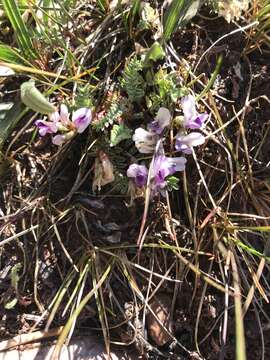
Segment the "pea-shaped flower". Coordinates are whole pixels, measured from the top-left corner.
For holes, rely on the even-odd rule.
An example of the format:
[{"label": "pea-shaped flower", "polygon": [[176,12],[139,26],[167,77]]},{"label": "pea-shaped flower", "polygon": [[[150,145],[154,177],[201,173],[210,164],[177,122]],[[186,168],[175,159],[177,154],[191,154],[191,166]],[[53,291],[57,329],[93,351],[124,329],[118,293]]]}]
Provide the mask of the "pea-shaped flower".
[{"label": "pea-shaped flower", "polygon": [[191,95],[187,95],[181,99],[181,103],[184,115],[184,127],[188,129],[197,129],[201,128],[208,117],[208,113],[198,113],[196,109],[195,98]]},{"label": "pea-shaped flower", "polygon": [[192,153],[192,149],[194,146],[198,146],[203,144],[205,142],[205,138],[201,133],[197,132],[193,132],[187,135],[184,134],[180,132],[176,135],[176,139],[175,148],[177,151],[181,151],[186,154],[190,154]]},{"label": "pea-shaped flower", "polygon": [[148,176],[148,170],[145,165],[131,164],[128,169],[127,172],[127,176],[133,180],[136,186],[141,188],[146,185]]},{"label": "pea-shaped flower", "polygon": [[184,171],[187,160],[183,157],[174,157],[176,158],[167,157],[163,155],[156,155],[154,159],[152,171],[151,176],[151,180],[152,194],[153,196],[160,192],[163,196],[165,187],[166,189],[167,183],[166,178],[171,175],[178,171]]},{"label": "pea-shaped flower", "polygon": [[56,111],[50,115],[48,120],[36,120],[35,124],[39,130],[40,136],[44,136],[47,134],[58,134],[53,137],[52,142],[56,145],[60,145],[73,137],[77,133],[82,133],[88,127],[92,120],[92,114],[91,109],[87,108],[81,108],[75,111],[72,116],[72,120],[70,120],[70,116],[67,108],[63,103],[60,107],[60,112]]},{"label": "pea-shaped flower", "polygon": [[171,119],[171,115],[168,109],[163,107],[161,107],[158,111],[157,115],[154,121],[151,122],[148,126],[148,130],[156,134],[157,135],[161,135],[166,127],[169,126]]},{"label": "pea-shaped flower", "polygon": [[144,153],[153,153],[154,150],[158,139],[156,135],[151,132],[146,130],[142,128],[137,128],[133,136],[133,140],[139,152]]}]

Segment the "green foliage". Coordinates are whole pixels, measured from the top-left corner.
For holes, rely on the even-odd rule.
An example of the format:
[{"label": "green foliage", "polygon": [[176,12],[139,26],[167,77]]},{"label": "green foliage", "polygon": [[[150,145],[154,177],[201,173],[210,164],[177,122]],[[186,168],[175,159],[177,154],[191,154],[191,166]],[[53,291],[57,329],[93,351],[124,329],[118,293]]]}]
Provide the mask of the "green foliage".
[{"label": "green foliage", "polygon": [[6,62],[16,64],[23,64],[25,65],[27,61],[22,57],[16,49],[12,48],[7,45],[3,44],[0,43],[0,60]]},{"label": "green foliage", "polygon": [[77,108],[86,107],[91,108],[93,105],[91,97],[91,88],[89,84],[84,85],[86,86],[79,86],[77,90],[75,102]]},{"label": "green foliage", "polygon": [[21,99],[24,104],[29,108],[34,111],[43,114],[49,114],[54,112],[55,108],[45,97],[35,86],[35,82],[32,80],[30,80],[21,84]]},{"label": "green foliage", "polygon": [[98,131],[102,131],[106,128],[107,128],[115,122],[119,121],[118,120],[122,115],[125,109],[125,105],[115,102],[114,104],[113,102],[105,116],[92,126]]},{"label": "green foliage", "polygon": [[130,139],[132,136],[132,132],[128,127],[123,124],[115,124],[112,129],[110,135],[110,140],[111,146],[115,146],[122,141],[126,139]]},{"label": "green foliage", "polygon": [[143,68],[143,65],[142,60],[138,60],[136,56],[135,57],[130,60],[130,61],[126,66],[124,70],[123,75],[121,82],[121,85],[123,88],[127,93],[130,101],[135,102],[140,102],[143,97],[144,97],[145,93],[146,84],[143,77],[142,78],[141,72]]},{"label": "green foliage", "polygon": [[15,104],[11,103],[12,104],[1,104],[0,111],[0,150],[1,152],[2,147],[14,128],[24,115],[26,114],[27,110],[22,110],[22,105],[19,101]]},{"label": "green foliage", "polygon": [[15,0],[2,0],[2,2],[6,16],[7,16],[13,28],[19,46],[26,57],[30,59],[34,59],[37,58],[37,54],[34,49],[32,43],[31,34],[29,30],[26,26],[23,20],[18,6]]},{"label": "green foliage", "polygon": [[164,39],[169,40],[172,34],[176,31],[178,27],[182,27],[188,23],[196,14],[200,6],[200,0],[173,0],[165,14],[164,19]]},{"label": "green foliage", "polygon": [[9,299],[5,304],[5,309],[11,309],[17,304],[18,298],[17,300],[18,289],[18,285],[20,278],[19,274],[18,274],[22,267],[22,265],[23,264],[19,263],[12,268],[10,278],[11,276],[11,285],[15,293],[15,295],[16,297]]},{"label": "green foliage", "polygon": [[179,178],[178,178],[174,176],[170,176],[166,178],[168,189],[169,191],[178,190],[179,190]]},{"label": "green foliage", "polygon": [[153,83],[156,87],[156,93],[151,93],[147,99],[147,105],[152,111],[156,111],[161,106],[165,106],[170,107],[172,103],[176,103],[180,97],[185,96],[185,91],[179,84],[178,76],[176,72],[168,73],[165,69],[161,69],[154,75]]},{"label": "green foliage", "polygon": [[144,29],[150,29],[155,27],[155,24],[158,17],[158,11],[151,6],[148,2],[145,2],[144,5],[141,10],[141,19],[139,23],[139,28]]},{"label": "green foliage", "polygon": [[260,10],[257,16],[259,23],[256,34],[255,35],[252,39],[253,43],[258,42],[256,43],[261,43],[265,44],[269,49],[270,47],[270,38],[269,40],[270,32],[270,1],[268,0],[264,0],[263,2],[262,0],[262,5]]},{"label": "green foliage", "polygon": [[150,65],[152,60],[154,62],[161,60],[165,58],[165,53],[162,47],[158,42],[154,42],[150,49],[148,51],[144,62],[144,66]]}]

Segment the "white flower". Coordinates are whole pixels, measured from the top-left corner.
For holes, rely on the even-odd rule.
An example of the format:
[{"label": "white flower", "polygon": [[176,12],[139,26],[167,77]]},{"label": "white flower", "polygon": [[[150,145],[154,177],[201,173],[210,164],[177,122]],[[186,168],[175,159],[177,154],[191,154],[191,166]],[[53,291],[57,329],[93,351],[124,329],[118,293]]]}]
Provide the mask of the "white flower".
[{"label": "white flower", "polygon": [[181,99],[181,103],[184,115],[184,127],[188,129],[197,129],[201,128],[208,117],[208,113],[203,113],[199,114],[196,110],[196,104],[194,96],[190,95],[187,95]]},{"label": "white flower", "polygon": [[187,135],[186,135],[182,133],[178,133],[176,137],[175,149],[178,151],[181,151],[187,154],[188,154],[192,153],[192,149],[194,146],[198,146],[203,144],[205,142],[205,138],[201,133],[197,132],[193,132]]},{"label": "white flower", "polygon": [[157,136],[151,132],[146,130],[142,128],[137,128],[133,136],[133,140],[139,152],[144,153],[153,153],[154,151],[157,140]]},{"label": "white flower", "polygon": [[157,116],[156,116],[154,121],[151,122],[148,126],[148,130],[153,133],[159,135],[161,135],[166,127],[169,126],[171,119],[171,115],[168,109],[163,107],[161,107],[158,111]]}]

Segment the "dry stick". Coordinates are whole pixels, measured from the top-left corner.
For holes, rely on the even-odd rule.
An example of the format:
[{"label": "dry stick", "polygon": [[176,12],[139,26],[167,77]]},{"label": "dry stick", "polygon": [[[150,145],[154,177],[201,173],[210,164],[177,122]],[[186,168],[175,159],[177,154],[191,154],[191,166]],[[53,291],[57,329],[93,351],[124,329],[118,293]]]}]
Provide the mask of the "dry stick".
[{"label": "dry stick", "polygon": [[224,254],[226,257],[225,261],[224,270],[225,275],[226,279],[225,288],[227,290],[225,293],[225,301],[224,299],[225,306],[223,323],[222,336],[222,345],[221,352],[219,360],[223,360],[225,356],[225,350],[227,337],[228,321],[229,298],[228,289],[229,291],[229,284],[228,286],[229,278],[229,270],[231,259],[231,252],[227,250],[226,256],[224,252]]},{"label": "dry stick", "polygon": [[38,248],[38,240],[39,240],[34,230],[32,230],[32,233],[35,240],[35,259],[34,278],[34,300],[40,312],[42,313],[46,310],[45,309],[42,303],[39,301],[38,296],[38,276],[40,268],[39,266],[39,262],[38,253],[39,255]]},{"label": "dry stick", "polygon": [[162,140],[159,140],[156,145],[155,151],[150,164],[149,169],[148,175],[147,184],[145,195],[145,203],[143,216],[140,229],[139,235],[137,241],[137,245],[139,246],[139,250],[138,253],[140,254],[145,236],[144,231],[145,226],[148,213],[149,205],[150,205],[151,189],[150,184],[153,171],[153,167],[154,163],[155,155],[161,144]]},{"label": "dry stick", "polygon": [[34,225],[36,226],[33,226],[28,229],[26,229],[0,242],[0,247],[6,244],[15,239],[17,239],[21,236],[25,235],[25,234],[30,232],[39,227],[39,225]]},{"label": "dry stick", "polygon": [[[253,283],[249,291],[245,302],[243,308],[243,319],[248,309],[253,299],[255,291],[255,283]],[[261,277],[265,264],[265,258],[261,258],[259,265],[257,270],[256,277],[259,283],[260,275]],[[252,175],[252,171],[250,161],[249,161],[247,145],[245,140],[243,136],[244,146],[246,151],[248,164],[249,168],[249,172],[251,180],[252,187],[254,188],[254,184]],[[250,95],[251,89],[252,79],[252,75],[249,84],[248,93],[247,98],[245,104],[244,110],[241,117],[241,123],[242,125],[244,119],[243,118],[245,114],[245,109],[249,102],[248,100]],[[245,57],[246,61],[248,62],[250,73],[251,75],[251,66],[249,61],[247,57]],[[269,239],[266,244],[266,248],[267,247],[269,243]],[[244,131],[243,126],[242,127],[242,131]]]},{"label": "dry stick", "polygon": [[[171,228],[170,225],[171,224],[173,223],[172,213],[170,204],[169,195],[168,191],[166,189],[166,198],[168,211],[169,217],[168,222],[165,218],[166,226],[171,238],[175,240],[174,241],[176,244],[178,250],[178,252],[180,247],[179,244],[174,227]],[[173,296],[171,306],[170,315],[170,319],[174,318],[173,317],[173,311],[175,307],[177,297],[180,285],[180,283],[175,283]],[[178,279],[179,279],[179,273],[177,265],[176,267],[176,271],[175,278]]]},{"label": "dry stick", "polygon": [[240,282],[236,261],[233,252],[231,252],[231,263],[233,280],[235,292],[234,296],[235,308],[235,320],[236,342],[236,359],[239,360],[246,360],[246,350],[245,339],[243,319],[242,312],[241,297]]},{"label": "dry stick", "polygon": [[59,336],[63,328],[64,327],[60,327],[58,328],[52,329],[48,331],[39,331],[32,333],[25,334],[19,335],[16,336],[11,339],[0,342],[0,352],[6,351],[12,348],[20,346],[28,343],[53,337]]},{"label": "dry stick", "polygon": [[[145,303],[149,303],[149,297],[150,293],[151,285],[154,269],[154,256],[152,256],[150,260],[150,267],[151,267],[149,279],[147,287],[147,290],[145,299]],[[144,306],[143,310],[143,314],[142,319],[143,329],[145,329],[146,325],[146,306]],[[152,251],[153,254],[154,250],[154,248]]]},{"label": "dry stick", "polygon": [[[174,337],[169,330],[169,328],[168,330],[157,316],[148,303],[145,299],[142,293],[137,286],[133,286],[132,288],[137,295],[147,308],[159,325],[166,334],[167,335],[169,335],[174,342],[182,349],[190,355],[191,353],[188,349],[179,342],[179,340]],[[132,286],[133,283],[131,281],[130,285]],[[50,360],[55,360],[53,359],[52,359]]]},{"label": "dry stick", "polygon": [[[224,315],[226,310],[222,311],[224,312],[221,312],[210,329],[207,333],[201,341],[200,339],[199,345],[203,344],[209,337],[211,335],[215,328],[218,323]],[[229,307],[228,310],[230,310],[234,308],[234,305],[233,305]],[[221,357],[221,353],[220,355],[219,360],[223,359]]]},{"label": "dry stick", "polygon": [[[248,166],[248,171],[250,180],[252,187],[253,189],[254,187],[254,183],[252,173],[252,168],[251,163],[249,158],[249,154],[248,147],[246,139],[244,125],[243,126],[245,116],[246,114],[247,107],[245,106],[241,115],[241,119],[240,120],[238,119],[240,130],[241,136],[242,134],[242,139],[245,151],[246,159]],[[248,64],[249,68],[249,78],[250,76],[247,93],[245,101],[245,105],[248,105],[249,100],[252,86],[252,72],[251,65],[247,57],[245,55],[245,59]]]},{"label": "dry stick", "polygon": [[265,347],[264,334],[261,321],[260,316],[258,313],[257,309],[255,307],[255,311],[254,312],[259,326],[261,338],[261,344],[262,348],[261,353],[262,353],[261,360],[264,360],[265,358]]},{"label": "dry stick", "polygon": [[[246,314],[249,307],[253,299],[255,291],[255,286],[256,284],[253,278],[253,283],[247,295],[247,297],[243,307],[243,319]],[[263,272],[264,267],[266,263],[266,259],[265,258],[261,258],[256,274],[256,278],[259,283],[259,281],[261,276]],[[266,253],[270,243],[270,240],[269,237],[266,243],[264,251]],[[256,204],[254,201],[256,199],[253,199],[253,203],[255,206]],[[267,221],[265,221],[266,225],[268,225]],[[256,206],[257,209],[259,209],[259,205],[258,207]]]}]

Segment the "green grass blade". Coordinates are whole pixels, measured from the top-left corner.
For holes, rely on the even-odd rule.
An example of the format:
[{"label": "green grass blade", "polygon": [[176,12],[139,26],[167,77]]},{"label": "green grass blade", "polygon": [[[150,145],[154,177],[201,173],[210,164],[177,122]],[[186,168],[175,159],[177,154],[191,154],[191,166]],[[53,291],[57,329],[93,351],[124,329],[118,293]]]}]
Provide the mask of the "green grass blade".
[{"label": "green grass blade", "polygon": [[[22,110],[22,105],[19,101],[18,103],[12,105],[10,109],[8,108],[5,110],[0,108],[0,151],[4,143],[14,128],[21,118],[26,114],[27,110],[27,109]],[[5,104],[0,104],[3,105]]]},{"label": "green grass blade", "polygon": [[27,65],[25,64],[31,65],[26,59],[21,56],[17,50],[12,48],[7,45],[3,44],[0,43],[0,61],[16,64],[23,65]]},{"label": "green grass blade", "polygon": [[30,33],[25,24],[20,13],[19,8],[15,0],[2,0],[2,2],[6,16],[7,16],[12,26],[16,36],[18,43],[19,46],[25,55],[26,56],[31,59],[32,58],[36,58],[37,56],[36,52],[33,49],[31,37]]},{"label": "green grass blade", "polygon": [[200,4],[200,0],[173,0],[165,14],[164,19],[164,40],[168,40],[176,29],[180,26],[184,26],[191,18],[195,16],[199,8]]},{"label": "green grass blade", "polygon": [[96,285],[96,288],[91,289],[88,293],[83,299],[78,306],[65,325],[58,340],[54,350],[53,355],[56,359],[57,358],[64,343],[72,326],[73,323],[77,318],[85,306],[90,300],[94,295],[95,293],[102,285],[107,278],[111,270],[111,265],[108,265],[104,272],[98,281]]},{"label": "green grass blade", "polygon": [[233,254],[231,254],[231,261],[233,280],[235,292],[234,298],[235,308],[235,320],[236,342],[236,360],[246,360],[246,353],[245,336],[243,319],[242,312],[241,292],[240,287],[240,281],[237,268],[237,265]]}]

